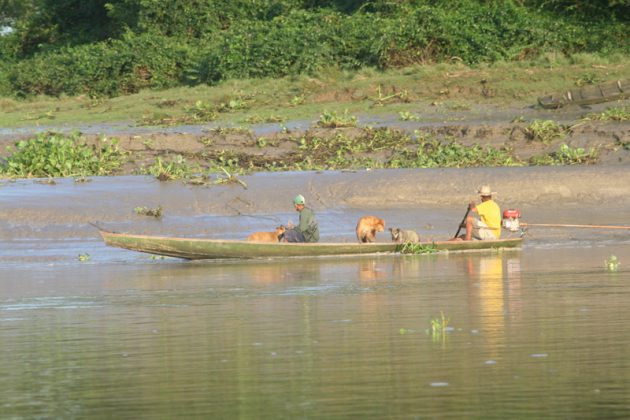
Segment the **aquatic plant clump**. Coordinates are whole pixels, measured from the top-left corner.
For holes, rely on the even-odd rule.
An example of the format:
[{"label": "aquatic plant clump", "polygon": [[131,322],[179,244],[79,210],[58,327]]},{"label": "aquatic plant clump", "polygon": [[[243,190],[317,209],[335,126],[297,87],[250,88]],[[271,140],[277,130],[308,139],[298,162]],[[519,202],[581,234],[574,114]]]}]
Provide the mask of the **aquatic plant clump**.
[{"label": "aquatic plant clump", "polygon": [[557,138],[561,138],[565,135],[566,129],[554,121],[550,120],[535,120],[524,130],[529,139],[533,141],[539,141],[547,144]]},{"label": "aquatic plant clump", "polygon": [[321,114],[318,123],[319,127],[330,128],[353,127],[357,126],[357,118],[354,116],[348,114],[348,110],[345,110],[343,114],[339,115],[334,111],[326,111]]},{"label": "aquatic plant clump", "polygon": [[613,272],[618,271],[619,267],[620,264],[618,259],[619,258],[614,255],[609,256],[605,261],[605,267],[606,267],[608,271]]},{"label": "aquatic plant clump", "polygon": [[405,254],[411,254],[415,255],[424,254],[429,254],[437,252],[437,247],[433,244],[423,244],[419,243],[405,242],[399,246],[398,252]]},{"label": "aquatic plant clump", "polygon": [[149,216],[157,218],[161,218],[163,214],[163,210],[161,206],[159,206],[156,208],[140,207],[136,207],[134,210],[135,213],[139,215]]},{"label": "aquatic plant clump", "polygon": [[556,151],[545,155],[532,157],[529,162],[532,165],[544,166],[559,165],[593,164],[597,162],[599,157],[596,149],[591,149],[588,151],[582,148],[573,148],[565,144],[564,144]]},{"label": "aquatic plant clump", "polygon": [[510,150],[503,148],[499,149],[489,146],[483,146],[476,144],[471,146],[467,146],[454,141],[448,142],[443,142],[436,140],[422,140],[415,150],[408,150],[404,149],[396,152],[390,160],[390,167],[397,168],[407,168],[412,167],[423,168],[446,167],[469,167],[492,166],[520,166],[523,164],[519,160],[513,157]]},{"label": "aquatic plant clump", "polygon": [[432,318],[430,321],[430,332],[432,336],[440,336],[444,335],[447,330],[450,318],[446,318],[443,312],[441,310],[439,318]]},{"label": "aquatic plant clump", "polygon": [[607,108],[604,112],[596,114],[589,114],[584,117],[585,120],[602,121],[616,121],[620,122],[625,121],[630,121],[630,106],[623,107],[611,107]]},{"label": "aquatic plant clump", "polygon": [[116,140],[100,139],[93,144],[89,144],[77,134],[66,136],[61,134],[45,133],[33,139],[20,141],[15,146],[12,153],[0,167],[0,174],[12,177],[78,177],[112,175],[125,161],[124,152],[119,149]]},{"label": "aquatic plant clump", "polygon": [[199,167],[195,168],[188,164],[185,158],[181,155],[177,155],[173,159],[164,161],[161,157],[157,158],[154,164],[142,171],[146,174],[152,175],[161,181],[164,181],[190,178],[195,172],[199,172]]}]

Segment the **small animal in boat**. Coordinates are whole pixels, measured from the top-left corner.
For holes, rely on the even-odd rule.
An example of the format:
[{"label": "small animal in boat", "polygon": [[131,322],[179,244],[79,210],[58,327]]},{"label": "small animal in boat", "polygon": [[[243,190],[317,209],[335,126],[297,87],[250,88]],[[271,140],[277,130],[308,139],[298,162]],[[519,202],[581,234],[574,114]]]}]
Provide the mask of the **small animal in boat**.
[{"label": "small animal in boat", "polygon": [[359,219],[356,228],[356,233],[358,241],[361,243],[375,242],[375,238],[376,232],[383,232],[385,227],[385,223],[383,219],[378,218],[374,216],[364,216]]},{"label": "small animal in boat", "polygon": [[390,228],[391,236],[393,242],[400,243],[416,243],[420,242],[419,235],[414,231],[410,230],[406,230],[398,228]]},{"label": "small animal in boat", "polygon": [[271,232],[256,232],[251,234],[247,237],[247,241],[264,242],[280,242],[282,239],[286,230],[284,226],[282,225],[275,229],[275,231]]}]

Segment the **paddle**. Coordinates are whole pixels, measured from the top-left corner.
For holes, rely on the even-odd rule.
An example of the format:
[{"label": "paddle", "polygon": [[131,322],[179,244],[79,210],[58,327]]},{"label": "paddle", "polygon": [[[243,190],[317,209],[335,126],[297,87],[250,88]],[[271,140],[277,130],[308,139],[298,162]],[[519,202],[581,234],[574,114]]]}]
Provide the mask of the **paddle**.
[{"label": "paddle", "polygon": [[532,226],[537,227],[557,227],[578,228],[582,228],[605,229],[615,229],[630,230],[630,226],[625,226],[603,225],[592,225],[570,224],[545,224],[527,223],[523,222],[520,226],[528,227]]},{"label": "paddle", "polygon": [[471,206],[469,205],[465,214],[463,218],[461,223],[460,223],[457,231],[454,237],[455,238],[457,238],[459,234],[463,224],[465,223],[469,213],[471,209]]}]

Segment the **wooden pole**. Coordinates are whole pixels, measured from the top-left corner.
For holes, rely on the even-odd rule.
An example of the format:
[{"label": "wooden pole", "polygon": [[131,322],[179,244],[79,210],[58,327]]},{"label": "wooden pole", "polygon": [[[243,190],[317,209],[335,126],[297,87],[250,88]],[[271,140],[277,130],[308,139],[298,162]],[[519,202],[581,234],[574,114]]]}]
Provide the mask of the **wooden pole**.
[{"label": "wooden pole", "polygon": [[547,224],[525,223],[520,223],[521,226],[530,227],[557,227],[578,228],[582,228],[605,229],[613,229],[630,230],[630,226],[624,226],[602,225],[592,225],[570,224]]},{"label": "wooden pole", "polygon": [[457,238],[461,229],[463,224],[465,223],[469,213],[471,209],[470,205],[469,205],[465,214],[462,220],[454,237],[452,238]]}]

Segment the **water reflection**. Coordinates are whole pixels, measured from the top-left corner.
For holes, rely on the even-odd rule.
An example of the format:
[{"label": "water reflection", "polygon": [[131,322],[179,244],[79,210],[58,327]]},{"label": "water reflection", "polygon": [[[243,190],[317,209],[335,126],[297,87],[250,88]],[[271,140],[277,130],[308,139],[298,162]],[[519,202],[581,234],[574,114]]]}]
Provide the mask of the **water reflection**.
[{"label": "water reflection", "polygon": [[[571,417],[584,412],[595,415],[603,402],[616,407],[613,416],[627,417],[627,351],[630,335],[625,327],[630,280],[623,270],[610,277],[595,270],[548,272],[575,260],[546,250],[542,253],[446,254],[423,256],[391,256],[198,263],[164,260],[131,264],[63,266],[10,272],[0,267],[0,337],[4,359],[0,367],[0,418],[139,417],[248,418],[356,417],[399,418],[413,417],[541,418],[552,412]],[[425,333],[431,318],[442,311],[451,319],[453,328],[444,346]],[[581,254],[580,264],[599,265],[610,249]]]},{"label": "water reflection", "polygon": [[316,284],[320,282],[322,265],[311,261],[299,262],[292,260],[282,262],[274,261],[250,261],[202,262],[195,263],[178,261],[174,259],[167,259],[153,264],[147,264],[144,269],[132,276],[121,276],[119,270],[108,270],[104,272],[104,281],[107,289],[114,290],[136,289],[149,291],[154,290],[192,289],[211,287],[218,290],[227,285],[230,289],[246,288],[259,289],[266,286],[298,284],[305,282]]},{"label": "water reflection", "polygon": [[491,357],[497,357],[500,350],[504,345],[505,337],[506,321],[518,319],[522,310],[521,303],[521,284],[520,253],[512,254],[500,253],[491,255],[475,256],[466,256],[463,261],[469,284],[469,314],[476,322],[485,341]]}]

